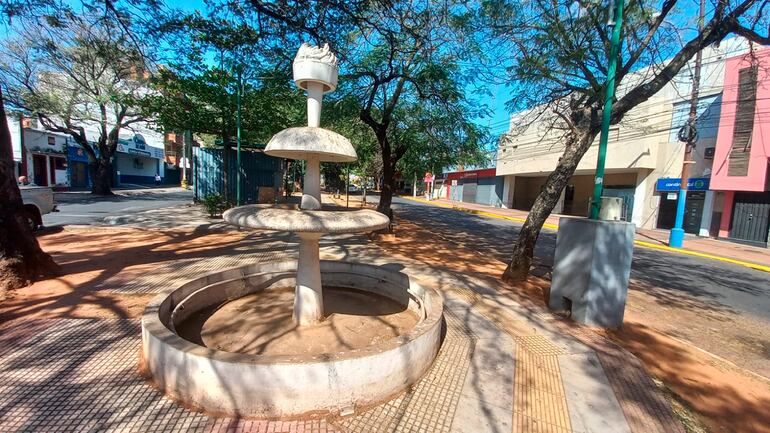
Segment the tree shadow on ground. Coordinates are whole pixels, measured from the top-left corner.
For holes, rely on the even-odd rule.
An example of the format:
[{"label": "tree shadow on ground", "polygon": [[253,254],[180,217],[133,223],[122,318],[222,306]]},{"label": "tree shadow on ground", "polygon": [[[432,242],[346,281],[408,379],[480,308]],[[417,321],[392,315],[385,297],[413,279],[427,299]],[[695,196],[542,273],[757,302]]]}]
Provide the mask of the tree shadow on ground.
[{"label": "tree shadow on ground", "polygon": [[[744,393],[750,387],[730,382],[734,377],[738,381],[745,379],[742,373],[734,373],[721,381],[709,380],[709,374],[720,375],[719,369],[703,361],[709,357],[697,356],[697,350],[670,338],[651,328],[635,323],[626,323],[618,341],[641,358],[646,366],[660,366],[653,373],[660,377],[716,425],[722,425],[733,431],[757,431],[770,425],[764,409],[770,396]],[[400,213],[407,219],[416,218],[419,225],[411,228],[409,221],[401,224],[410,237],[421,229],[424,238],[411,240],[400,239],[385,248],[392,253],[399,252],[405,256],[417,258],[436,269],[451,272],[454,277],[474,288],[472,279],[484,280],[531,311],[526,317],[538,322],[545,319],[535,311],[544,311],[549,282],[533,279],[519,287],[508,287],[498,279],[504,267],[504,262],[494,266],[490,258],[500,251],[500,244],[491,242],[489,237],[476,235],[474,230],[463,233],[463,227],[457,227],[455,217],[449,218],[443,210],[425,217]],[[686,290],[692,284],[682,270],[687,267],[698,273],[700,278],[709,278],[721,285],[729,285],[731,280],[739,276],[729,269],[712,279],[715,272],[710,263],[684,264],[676,276],[677,269],[665,265],[666,257],[642,257],[641,260],[655,260],[655,266],[664,267],[666,275],[660,274],[655,282],[671,284],[673,290]],[[643,288],[660,297],[657,301],[698,313],[703,311],[704,306],[720,312],[733,310],[717,302],[720,296],[695,287],[695,296],[686,295],[688,299],[676,299],[669,292],[662,296],[659,289]],[[486,228],[496,234],[490,239],[501,240],[506,235],[496,232],[500,228],[493,226]],[[553,323],[560,323],[566,328],[582,328],[573,323],[556,319]],[[643,407],[645,396],[629,394],[625,398],[640,399],[637,403]],[[485,301],[496,302],[495,298],[483,292],[478,292]],[[476,216],[464,217],[476,224],[486,225],[486,221],[475,221]],[[759,285],[763,279],[759,276],[749,284]],[[759,292],[748,290],[744,294],[758,296]],[[419,208],[421,212],[436,208]],[[710,367],[711,371],[705,372],[703,367]],[[752,393],[757,390],[755,381]],[[653,386],[648,382],[642,386]],[[478,236],[478,242],[473,241]]]},{"label": "tree shadow on ground", "polygon": [[[653,298],[661,305],[695,311],[707,311],[734,314],[738,313],[738,306],[765,315],[770,311],[770,280],[768,274],[716,261],[668,253],[637,247],[634,250],[631,278],[639,283],[638,288]],[[436,238],[453,243],[458,247],[471,249],[479,254],[505,263],[510,257],[512,246],[516,240],[521,224],[505,220],[492,219],[460,211],[410,203],[401,203],[397,205],[398,215],[419,225],[434,234]],[[541,233],[535,248],[534,274],[550,279],[550,273],[556,241],[556,231],[544,229]],[[445,260],[455,260],[449,252]]]}]

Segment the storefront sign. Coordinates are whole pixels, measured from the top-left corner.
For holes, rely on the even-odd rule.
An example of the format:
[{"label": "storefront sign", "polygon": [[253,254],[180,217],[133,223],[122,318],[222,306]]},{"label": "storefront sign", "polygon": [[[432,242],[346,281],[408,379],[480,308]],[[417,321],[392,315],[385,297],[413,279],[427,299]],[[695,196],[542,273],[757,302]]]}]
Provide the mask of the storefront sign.
[{"label": "storefront sign", "polygon": [[147,151],[134,149],[132,148],[128,148],[128,153],[132,154],[136,154],[152,157],[152,155],[151,153]]},{"label": "storefront sign", "polygon": [[[661,178],[657,180],[656,187],[656,191],[679,191],[681,184],[681,178]],[[687,185],[687,189],[691,191],[705,191],[709,189],[710,182],[710,178],[689,178]]]},{"label": "storefront sign", "polygon": [[140,134],[136,134],[130,139],[126,139],[120,138],[117,147],[117,151],[121,153],[127,153],[157,159],[164,159],[164,153],[163,149],[147,145],[144,138]]}]

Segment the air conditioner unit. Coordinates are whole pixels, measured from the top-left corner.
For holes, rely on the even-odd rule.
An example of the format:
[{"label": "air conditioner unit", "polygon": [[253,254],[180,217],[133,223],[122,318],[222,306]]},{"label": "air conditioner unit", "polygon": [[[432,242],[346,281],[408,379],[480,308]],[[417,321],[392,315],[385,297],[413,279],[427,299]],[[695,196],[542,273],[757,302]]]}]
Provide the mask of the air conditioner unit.
[{"label": "air conditioner unit", "polygon": [[622,220],[623,214],[623,199],[620,197],[613,197],[601,196],[601,206],[599,214],[599,220],[606,220],[617,221]]}]

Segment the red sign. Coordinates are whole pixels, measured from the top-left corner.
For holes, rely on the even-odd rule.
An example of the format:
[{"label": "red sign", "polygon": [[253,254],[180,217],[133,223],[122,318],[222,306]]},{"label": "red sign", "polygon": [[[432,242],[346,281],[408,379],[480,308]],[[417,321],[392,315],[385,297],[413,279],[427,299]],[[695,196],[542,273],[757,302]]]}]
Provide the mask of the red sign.
[{"label": "red sign", "polygon": [[435,178],[432,173],[428,172],[425,173],[424,181],[425,183],[429,183],[433,182]]}]

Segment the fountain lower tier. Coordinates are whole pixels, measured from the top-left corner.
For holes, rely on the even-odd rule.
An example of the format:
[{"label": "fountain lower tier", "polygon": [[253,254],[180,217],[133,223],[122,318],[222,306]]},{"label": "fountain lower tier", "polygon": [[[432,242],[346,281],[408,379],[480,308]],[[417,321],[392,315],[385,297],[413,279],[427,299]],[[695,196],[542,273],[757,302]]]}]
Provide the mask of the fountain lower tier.
[{"label": "fountain lower tier", "polygon": [[351,211],[319,210],[302,210],[293,205],[246,205],[230,209],[223,213],[223,218],[226,222],[241,227],[279,231],[302,233],[337,234],[369,232],[387,228],[390,223],[388,217],[374,210],[366,209]]},{"label": "fountain lower tier", "polygon": [[[190,332],[190,321],[201,315],[228,318],[230,310],[243,314],[288,314],[281,302],[271,309],[265,306],[279,292],[298,284],[296,260],[229,269],[198,278],[158,296],[148,306],[142,318],[142,352],[144,369],[165,392],[189,405],[212,413],[255,418],[322,416],[385,401],[414,383],[429,369],[440,347],[442,319],[442,297],[434,290],[424,288],[404,273],[384,267],[345,262],[320,261],[321,284],[332,289],[332,297],[352,297],[347,305],[398,306],[410,319],[402,317],[394,334],[393,327],[371,328],[368,343],[342,349],[319,345],[316,350],[293,351],[280,348],[276,351],[238,353],[205,346],[204,337],[230,343],[220,346],[233,350],[250,342],[227,339],[241,335],[229,326],[216,327],[216,319],[208,328],[204,319],[199,330]],[[304,338],[318,331],[319,326],[332,327],[337,319],[333,318],[315,327],[290,327],[283,318],[274,323],[304,335],[295,342],[301,346]],[[368,313],[347,309],[346,314],[390,314],[381,310]],[[211,335],[211,329],[221,329],[234,335]],[[252,312],[238,310],[245,305],[260,305]],[[269,327],[270,318],[254,318],[258,322]],[[255,342],[272,340],[270,336],[258,335]],[[382,317],[367,317],[368,322],[379,321]],[[240,323],[232,317],[230,325]],[[334,306],[334,298],[326,302]]]}]

